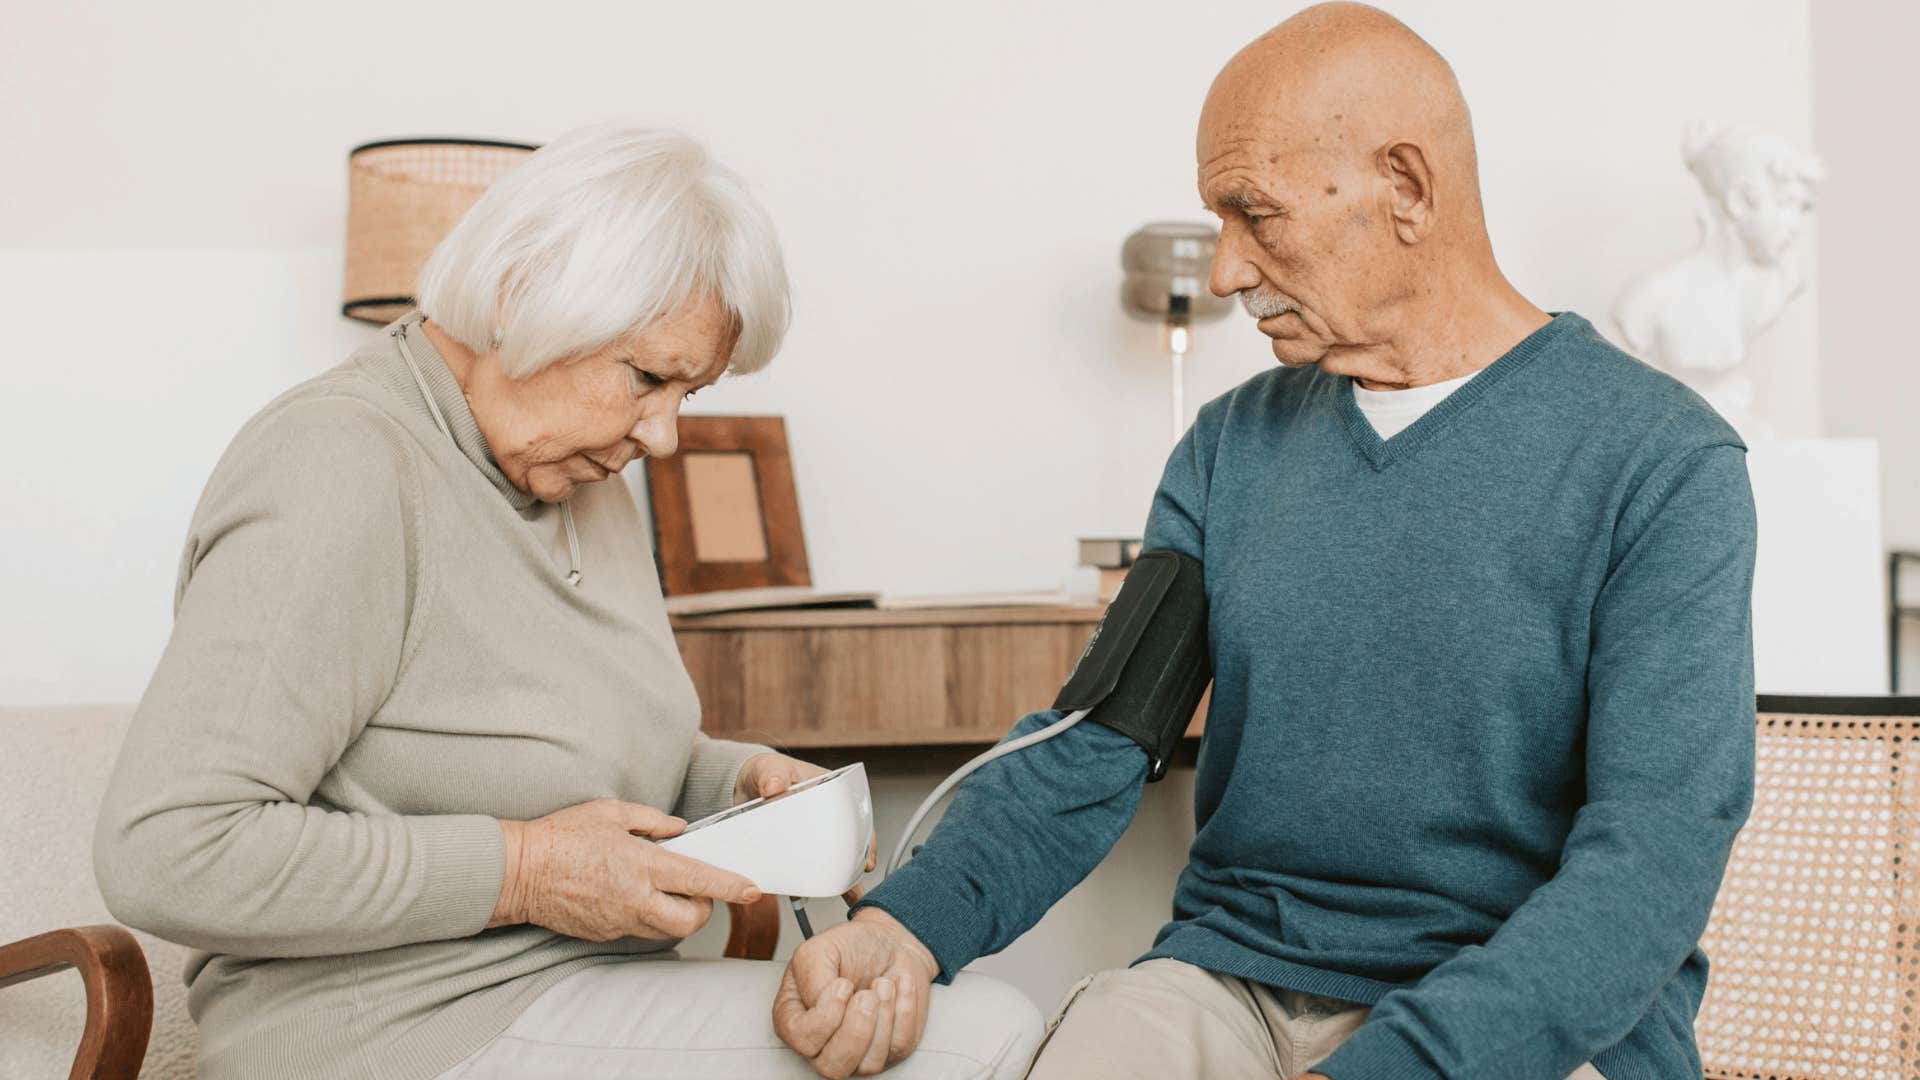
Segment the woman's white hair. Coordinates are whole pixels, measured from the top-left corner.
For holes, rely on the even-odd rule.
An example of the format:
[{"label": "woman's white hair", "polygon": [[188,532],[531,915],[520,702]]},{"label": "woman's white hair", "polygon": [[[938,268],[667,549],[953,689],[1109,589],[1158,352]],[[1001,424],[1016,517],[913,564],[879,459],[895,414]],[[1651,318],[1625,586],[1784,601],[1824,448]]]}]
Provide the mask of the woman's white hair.
[{"label": "woman's white hair", "polygon": [[419,307],[454,339],[479,353],[492,349],[508,377],[524,378],[557,361],[579,358],[631,337],[697,294],[713,294],[738,322],[739,336],[728,369],[741,374],[762,368],[777,353],[791,318],[788,284],[774,223],[737,174],[712,159],[701,145],[685,135],[615,123],[577,129],[549,143],[493,183],[436,248],[422,270],[416,290]]}]

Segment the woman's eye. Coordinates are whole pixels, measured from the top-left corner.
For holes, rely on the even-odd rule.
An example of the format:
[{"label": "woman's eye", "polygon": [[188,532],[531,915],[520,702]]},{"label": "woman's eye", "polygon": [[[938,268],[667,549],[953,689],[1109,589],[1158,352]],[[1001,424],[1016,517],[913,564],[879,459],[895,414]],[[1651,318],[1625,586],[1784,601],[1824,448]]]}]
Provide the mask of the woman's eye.
[{"label": "woman's eye", "polygon": [[655,374],[644,370],[629,366],[630,380],[635,393],[639,393],[646,389],[650,389],[664,384],[667,380]]},{"label": "woman's eye", "polygon": [[698,389],[693,389],[686,392],[682,400],[690,400],[698,393]]}]

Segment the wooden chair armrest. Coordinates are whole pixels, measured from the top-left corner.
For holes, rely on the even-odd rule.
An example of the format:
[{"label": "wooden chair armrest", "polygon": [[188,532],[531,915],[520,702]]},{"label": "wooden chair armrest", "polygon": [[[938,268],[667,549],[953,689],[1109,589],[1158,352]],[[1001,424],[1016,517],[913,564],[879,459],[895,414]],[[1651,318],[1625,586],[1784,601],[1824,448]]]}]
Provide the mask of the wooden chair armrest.
[{"label": "wooden chair armrest", "polygon": [[778,903],[775,897],[763,894],[760,899],[751,904],[730,904],[730,929],[724,955],[730,958],[765,960],[772,959],[780,935],[780,921]]},{"label": "wooden chair armrest", "polygon": [[115,925],[96,925],[54,931],[0,946],[0,989],[73,967],[79,970],[87,994],[87,1018],[69,1080],[131,1080],[138,1075],[146,1050],[152,1024],[152,983],[141,946],[127,930]]}]

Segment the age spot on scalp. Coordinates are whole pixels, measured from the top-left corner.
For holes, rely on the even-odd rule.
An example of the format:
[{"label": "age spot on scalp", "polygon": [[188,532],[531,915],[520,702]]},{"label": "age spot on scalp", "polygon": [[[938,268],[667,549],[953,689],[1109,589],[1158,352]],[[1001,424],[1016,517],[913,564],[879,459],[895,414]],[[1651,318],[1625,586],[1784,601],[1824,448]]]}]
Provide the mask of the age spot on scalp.
[{"label": "age spot on scalp", "polygon": [[1324,193],[1329,196],[1334,196],[1338,194],[1338,190],[1337,185],[1329,184],[1324,188]]}]

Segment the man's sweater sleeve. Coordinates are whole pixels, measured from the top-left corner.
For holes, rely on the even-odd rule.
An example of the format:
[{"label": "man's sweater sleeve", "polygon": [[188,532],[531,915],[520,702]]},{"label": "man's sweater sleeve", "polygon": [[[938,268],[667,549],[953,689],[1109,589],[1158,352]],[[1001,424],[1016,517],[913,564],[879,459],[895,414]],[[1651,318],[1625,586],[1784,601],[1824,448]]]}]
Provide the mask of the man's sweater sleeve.
[{"label": "man's sweater sleeve", "polygon": [[503,840],[498,822],[483,815],[402,816],[344,812],[311,803],[317,787],[385,700],[406,661],[411,616],[423,599],[417,555],[417,484],[402,436],[392,421],[353,401],[333,398],[293,403],[243,432],[216,470],[196,512],[182,571],[173,633],[124,741],[95,832],[94,863],[102,894],[116,918],[172,941],[205,950],[261,957],[326,955],[466,936],[482,930],[497,899],[503,873]]},{"label": "man's sweater sleeve", "polygon": [[[1103,726],[1084,722],[1051,739],[988,763],[959,787],[952,804],[917,856],[873,890],[861,904],[886,910],[917,936],[939,960],[943,983],[975,959],[1004,948],[1033,925],[1107,855],[1135,814],[1149,768],[1146,754],[1131,739]],[[1203,451],[1202,421],[1175,447],[1154,502],[1144,539],[1148,548],[1169,548],[1200,558],[1209,455]],[[1063,718],[1051,709],[1022,718],[1006,738],[1018,738]]]},{"label": "man's sweater sleeve", "polygon": [[1586,746],[1587,803],[1578,811],[1555,876],[1531,895],[1484,946],[1468,946],[1417,983],[1383,997],[1362,1027],[1315,1070],[1335,1080],[1459,1077],[1524,1080],[1565,1076],[1614,1045],[1629,1033],[1694,948],[1703,931],[1735,837],[1751,807],[1755,736],[1750,611],[1756,527],[1743,450],[1716,444],[1676,457],[1652,473],[1622,515],[1612,565],[1592,610]]},{"label": "man's sweater sleeve", "polygon": [[[941,965],[940,981],[947,982],[972,960],[1004,948],[1025,931],[1101,861],[1126,828],[1136,810],[1147,772],[1146,755],[1130,739],[1102,726],[1083,723],[1047,741],[990,762],[961,785],[950,808],[917,856],[879,885],[859,905],[885,909],[925,944]],[[1042,711],[1020,720],[1007,738],[1020,737],[1061,718],[1060,712]]]}]

